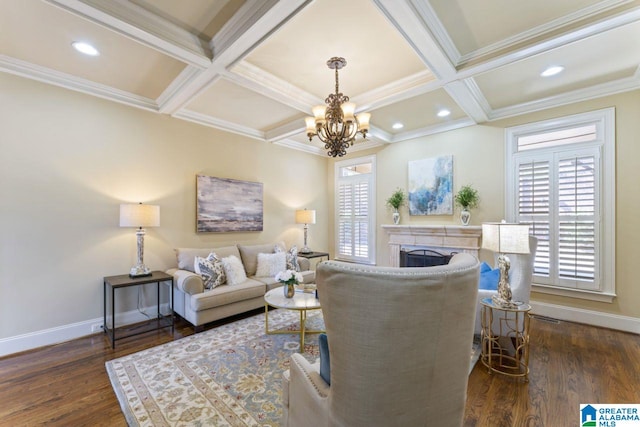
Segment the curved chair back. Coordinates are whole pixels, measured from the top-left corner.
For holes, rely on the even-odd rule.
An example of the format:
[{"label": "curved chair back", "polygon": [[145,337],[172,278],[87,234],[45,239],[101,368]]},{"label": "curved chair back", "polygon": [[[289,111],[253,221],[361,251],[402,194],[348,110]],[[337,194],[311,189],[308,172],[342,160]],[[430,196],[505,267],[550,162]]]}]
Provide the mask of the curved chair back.
[{"label": "curved chair back", "polygon": [[324,316],[330,351],[331,384],[328,392],[329,426],[414,426],[436,424],[440,426],[461,426],[463,420],[474,325],[479,268],[477,258],[463,252],[454,256],[448,265],[424,268],[404,268],[374,267],[330,261],[320,264],[317,269],[317,286]]}]

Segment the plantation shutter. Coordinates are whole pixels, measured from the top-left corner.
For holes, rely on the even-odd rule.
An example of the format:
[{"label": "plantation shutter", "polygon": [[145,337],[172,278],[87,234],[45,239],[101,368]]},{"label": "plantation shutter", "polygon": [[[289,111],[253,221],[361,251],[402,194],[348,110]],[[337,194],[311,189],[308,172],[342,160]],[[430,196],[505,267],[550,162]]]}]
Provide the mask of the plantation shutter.
[{"label": "plantation shutter", "polygon": [[516,162],[517,182],[517,221],[530,225],[530,233],[538,238],[538,246],[534,263],[535,282],[546,284],[553,283],[562,287],[595,290],[599,289],[598,266],[598,190],[598,179],[597,174],[599,158],[597,149],[590,148],[584,150],[550,153],[533,156],[523,156]]},{"label": "plantation shutter", "polygon": [[519,222],[530,225],[530,233],[538,238],[538,245],[534,265],[534,273],[539,283],[549,283],[551,265],[550,258],[550,164],[548,160],[520,163],[518,169],[518,206],[517,213]]},{"label": "plantation shutter", "polygon": [[558,277],[563,286],[597,289],[596,274],[597,267],[596,258],[596,201],[597,197],[596,174],[596,156],[592,154],[559,157],[557,161],[558,215]]},{"label": "plantation shutter", "polygon": [[353,181],[346,183],[341,183],[338,187],[338,203],[339,231],[338,254],[344,257],[356,259],[361,258],[368,259],[369,255],[369,194],[370,192],[369,183],[365,181]]}]

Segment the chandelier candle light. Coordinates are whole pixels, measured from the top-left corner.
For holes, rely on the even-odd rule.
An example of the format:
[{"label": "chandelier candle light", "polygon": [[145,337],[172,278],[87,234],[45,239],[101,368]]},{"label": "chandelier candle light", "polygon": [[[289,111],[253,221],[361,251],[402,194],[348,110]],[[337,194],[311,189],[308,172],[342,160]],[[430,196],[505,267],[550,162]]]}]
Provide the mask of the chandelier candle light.
[{"label": "chandelier candle light", "polygon": [[492,298],[493,302],[498,306],[511,308],[516,307],[518,303],[512,301],[512,294],[509,283],[509,279],[510,259],[504,254],[526,254],[530,253],[529,242],[529,225],[512,223],[500,222],[502,223],[482,223],[482,248],[490,250],[499,254],[498,260],[498,264],[500,275],[497,292]]},{"label": "chandelier candle light", "polygon": [[335,93],[329,94],[325,101],[326,105],[315,106],[312,110],[314,117],[307,117],[305,120],[308,139],[312,141],[313,136],[317,136],[324,144],[330,157],[344,156],[348,147],[352,145],[359,132],[365,139],[369,128],[370,113],[355,114],[356,105],[349,101],[349,97],[339,92],[339,83],[338,70],[346,66],[346,60],[341,57],[333,57],[327,61],[327,66],[335,71]]},{"label": "chandelier candle light", "polygon": [[156,227],[160,225],[160,213],[159,206],[155,205],[146,205],[140,204],[120,204],[120,227],[139,227],[136,232],[137,240],[137,264],[131,268],[129,276],[133,278],[140,277],[151,276],[151,270],[145,266],[143,261],[144,249],[144,243],[145,229],[142,227]]},{"label": "chandelier candle light", "polygon": [[300,253],[311,253],[312,251],[307,244],[308,228],[308,224],[316,224],[316,211],[304,209],[305,210],[296,210],[295,217],[295,222],[299,224],[304,224],[304,247],[299,250]]}]

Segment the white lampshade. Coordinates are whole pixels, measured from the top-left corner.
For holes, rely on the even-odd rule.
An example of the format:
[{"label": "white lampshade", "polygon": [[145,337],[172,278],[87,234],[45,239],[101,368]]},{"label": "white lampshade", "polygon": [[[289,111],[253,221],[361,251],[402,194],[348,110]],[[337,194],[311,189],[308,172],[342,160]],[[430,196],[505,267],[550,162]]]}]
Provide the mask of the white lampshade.
[{"label": "white lampshade", "polygon": [[120,227],[156,227],[160,225],[160,211],[158,205],[145,205],[141,203],[139,204],[120,204]]},{"label": "white lampshade", "polygon": [[341,108],[344,116],[344,120],[348,122],[349,121],[354,121],[355,117],[355,112],[356,104],[351,102],[346,102],[341,105]]},{"label": "white lampshade", "polygon": [[315,224],[316,222],[316,211],[314,210],[309,210],[306,209],[302,210],[296,210],[295,215],[295,222],[299,224]]},{"label": "white lampshade", "polygon": [[506,223],[482,223],[482,248],[490,250],[497,253],[514,254],[526,254],[530,253],[529,242],[529,225],[524,224]]},{"label": "white lampshade", "polygon": [[369,131],[369,129],[370,125],[369,125],[371,114],[369,113],[358,113],[357,117],[359,124],[359,130],[362,131],[364,130]]},{"label": "white lampshade", "polygon": [[316,127],[315,118],[313,117],[307,117],[305,118],[306,130],[307,134],[315,134],[316,132]]}]

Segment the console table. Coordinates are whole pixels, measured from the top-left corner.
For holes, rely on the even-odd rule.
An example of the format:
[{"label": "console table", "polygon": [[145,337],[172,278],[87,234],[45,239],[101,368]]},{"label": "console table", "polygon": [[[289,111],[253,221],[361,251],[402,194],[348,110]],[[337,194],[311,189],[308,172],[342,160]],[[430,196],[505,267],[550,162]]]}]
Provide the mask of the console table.
[{"label": "console table", "polygon": [[[104,319],[103,328],[114,349],[116,340],[164,328],[171,327],[172,335],[174,331],[174,323],[173,276],[160,271],[153,271],[151,275],[142,277],[132,278],[128,274],[104,277],[103,287],[104,299]],[[156,283],[157,295],[157,317],[148,321],[146,326],[141,326],[134,331],[125,335],[116,336],[115,317],[116,312],[115,307],[115,290],[119,289],[148,284],[151,283]],[[166,315],[162,314],[160,308],[160,287],[161,283],[169,283],[169,291],[170,314]],[[109,326],[107,319],[108,308],[108,300],[110,303],[110,316],[111,322]]]}]

